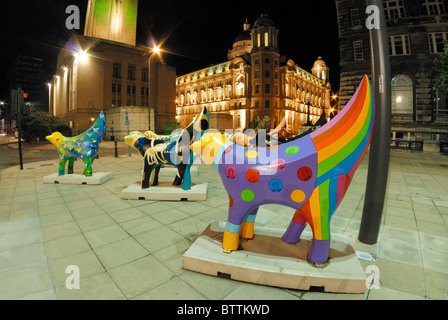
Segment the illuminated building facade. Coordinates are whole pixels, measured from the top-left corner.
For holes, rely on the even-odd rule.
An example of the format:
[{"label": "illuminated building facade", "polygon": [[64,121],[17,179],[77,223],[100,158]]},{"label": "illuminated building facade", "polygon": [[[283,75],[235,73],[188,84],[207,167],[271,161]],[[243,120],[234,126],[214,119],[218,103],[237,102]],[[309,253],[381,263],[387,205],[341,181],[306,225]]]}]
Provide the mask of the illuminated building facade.
[{"label": "illuminated building facade", "polygon": [[[448,141],[448,100],[441,90],[435,90],[433,81],[434,75],[434,61],[436,57],[444,52],[443,40],[448,39],[448,0],[383,0],[389,43],[392,84],[392,99],[391,140],[397,140],[424,141],[424,149],[439,151],[438,141]],[[341,66],[339,101],[342,108],[347,103],[355,91],[360,80],[364,74],[371,75],[371,59],[369,31],[365,25],[365,18],[366,5],[364,1],[350,0],[336,0],[336,4],[339,24],[339,31]]]},{"label": "illuminated building facade", "polygon": [[89,5],[84,36],[74,35],[60,52],[57,61],[57,71],[49,85],[50,112],[63,120],[71,127],[74,134],[87,130],[102,110],[106,113],[106,138],[112,135],[111,128],[116,139],[122,139],[128,132],[125,115],[127,111],[131,131],[146,131],[149,127],[149,119],[148,104],[151,111],[151,130],[164,133],[165,124],[175,122],[175,85],[176,73],[175,68],[162,64],[157,55],[152,54],[152,48],[135,44],[137,0],[90,0]]},{"label": "illuminated building facade", "polygon": [[261,120],[264,124],[264,128],[268,129],[275,128],[286,117],[287,131],[297,133],[299,128],[307,122],[309,108],[311,122],[315,123],[325,109],[327,116],[330,112],[330,97],[331,87],[329,81],[329,69],[320,57],[315,63],[311,72],[306,71],[296,65],[294,61],[280,55],[278,48],[278,31],[271,19],[263,14],[256,21],[252,29],[247,21],[243,26],[243,32],[236,37],[233,47],[228,53],[228,61],[184,75],[177,77],[176,82],[176,118],[181,127],[185,127],[205,105],[212,115],[217,114],[227,114],[232,116],[233,128],[218,128],[219,130],[230,129],[246,129],[256,127]]}]

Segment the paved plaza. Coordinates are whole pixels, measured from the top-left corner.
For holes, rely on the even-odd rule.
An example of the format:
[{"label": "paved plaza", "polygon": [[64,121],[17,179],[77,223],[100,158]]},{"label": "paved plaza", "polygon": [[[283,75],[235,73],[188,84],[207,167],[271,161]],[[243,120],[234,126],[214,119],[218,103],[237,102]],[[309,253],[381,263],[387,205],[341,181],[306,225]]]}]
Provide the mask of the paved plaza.
[{"label": "paved plaza", "polygon": [[[53,159],[25,163],[23,171],[16,165],[0,171],[0,299],[65,299],[226,300],[290,300],[345,299],[373,300],[382,299],[448,299],[448,156],[437,153],[392,150],[386,203],[378,243],[370,246],[357,241],[363,206],[368,163],[368,154],[363,160],[343,201],[332,219],[332,233],[347,234],[355,250],[371,254],[375,261],[359,260],[365,270],[371,265],[377,266],[379,271],[379,289],[366,289],[364,294],[338,294],[282,289],[209,276],[182,269],[182,256],[195,240],[212,221],[226,221],[229,200],[218,174],[213,168],[204,164],[198,165],[199,175],[192,178],[194,183],[208,182],[207,200],[198,202],[140,201],[121,200],[120,194],[123,189],[139,181],[142,168],[142,158],[134,152],[131,157],[125,152],[114,158],[112,142],[103,142],[99,158],[93,165],[94,172],[113,172],[113,179],[99,186],[82,185],[43,184],[43,176],[57,172],[58,162],[56,151]],[[294,213],[293,209],[275,205],[266,205],[260,209],[256,222],[258,226],[286,229]],[[69,290],[66,286],[66,268],[72,264],[80,268],[80,289]],[[82,171],[82,161],[76,161],[74,171]],[[171,177],[161,177],[165,181],[172,181]],[[120,142],[121,151],[124,144]]]}]

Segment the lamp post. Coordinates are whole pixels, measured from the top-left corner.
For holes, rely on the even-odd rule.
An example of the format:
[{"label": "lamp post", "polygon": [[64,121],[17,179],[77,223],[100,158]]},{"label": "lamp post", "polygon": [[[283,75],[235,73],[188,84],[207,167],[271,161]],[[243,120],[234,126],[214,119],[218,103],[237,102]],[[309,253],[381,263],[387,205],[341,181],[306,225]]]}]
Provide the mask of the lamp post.
[{"label": "lamp post", "polygon": [[160,52],[160,48],[157,46],[155,46],[149,56],[148,67],[148,113],[149,129],[151,132],[151,104],[150,100],[151,94],[151,58],[154,53],[159,54]]}]

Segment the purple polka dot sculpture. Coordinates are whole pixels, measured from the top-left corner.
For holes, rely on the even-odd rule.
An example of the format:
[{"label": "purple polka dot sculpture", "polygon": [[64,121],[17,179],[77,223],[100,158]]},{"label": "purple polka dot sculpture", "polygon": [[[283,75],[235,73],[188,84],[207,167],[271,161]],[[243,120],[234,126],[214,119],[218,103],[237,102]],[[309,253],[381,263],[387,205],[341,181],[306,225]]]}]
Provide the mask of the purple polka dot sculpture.
[{"label": "purple polka dot sculpture", "polygon": [[224,252],[230,252],[239,249],[239,238],[250,239],[254,238],[254,224],[258,208],[264,204],[279,204],[294,208],[296,212],[288,228],[281,239],[288,243],[295,243],[299,241],[302,232],[308,223],[313,231],[313,241],[307,259],[314,264],[323,264],[327,262],[330,248],[330,220],[346,192],[354,174],[368,148],[374,124],[375,112],[372,90],[366,75],[355,94],[347,105],[333,120],[310,134],[292,141],[274,146],[246,148],[228,140],[218,132],[208,132],[200,140],[191,146],[194,152],[200,154],[203,160],[214,167],[218,171],[229,196],[229,207],[228,220],[224,231],[223,248]]}]

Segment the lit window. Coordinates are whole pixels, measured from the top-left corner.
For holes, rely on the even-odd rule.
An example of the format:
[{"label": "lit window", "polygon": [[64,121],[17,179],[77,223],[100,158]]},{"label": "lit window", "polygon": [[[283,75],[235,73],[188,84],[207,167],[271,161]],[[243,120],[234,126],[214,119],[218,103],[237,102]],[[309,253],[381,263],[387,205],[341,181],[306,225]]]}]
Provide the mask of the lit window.
[{"label": "lit window", "polygon": [[359,10],[357,9],[351,9],[350,12],[351,21],[351,25],[352,27],[356,27],[361,25],[360,23]]},{"label": "lit window", "polygon": [[363,43],[360,39],[359,41],[355,41],[353,42],[354,50],[354,59],[357,60],[362,60],[364,59],[363,52]]},{"label": "lit window", "polygon": [[383,1],[386,20],[392,20],[402,18],[406,17],[405,12],[404,1],[402,0],[385,0],[387,1]]},{"label": "lit window", "polygon": [[422,0],[423,9],[423,13],[430,16],[439,15],[445,14],[445,9],[444,7],[443,0]]},{"label": "lit window", "polygon": [[257,47],[260,47],[261,45],[261,34],[257,34]]},{"label": "lit window", "polygon": [[397,36],[393,36],[389,37],[389,43],[390,55],[394,56],[399,55],[411,55],[410,48],[409,35],[399,35]]},{"label": "lit window", "polygon": [[268,47],[269,45],[269,35],[267,32],[264,34],[265,38],[265,46]]},{"label": "lit window", "polygon": [[413,114],[413,83],[410,77],[404,74],[400,74],[395,76],[392,80],[392,114]]},{"label": "lit window", "polygon": [[444,41],[448,39],[447,38],[448,33],[444,32],[446,33],[432,33],[428,34],[430,49],[430,53],[432,54],[443,53],[444,51]]}]

